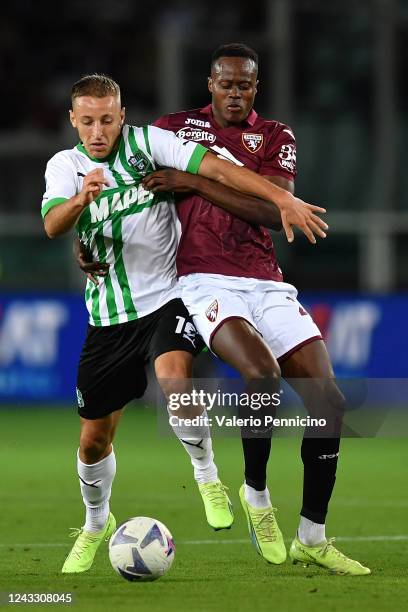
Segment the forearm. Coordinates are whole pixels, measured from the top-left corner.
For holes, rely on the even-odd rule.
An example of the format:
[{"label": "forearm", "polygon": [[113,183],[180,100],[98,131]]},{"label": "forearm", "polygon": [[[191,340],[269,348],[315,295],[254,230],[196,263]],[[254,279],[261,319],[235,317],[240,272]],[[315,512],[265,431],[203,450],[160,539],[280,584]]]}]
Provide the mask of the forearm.
[{"label": "forearm", "polygon": [[280,212],[278,208],[275,204],[247,194],[243,194],[231,188],[201,176],[195,176],[193,187],[194,192],[230,213],[247,222],[256,225],[260,225],[271,229],[280,230],[282,226]]},{"label": "forearm", "polygon": [[45,230],[49,238],[54,238],[71,230],[75,225],[85,206],[79,194],[64,202],[55,206],[49,210],[44,220]]},{"label": "forearm", "polygon": [[199,170],[200,175],[214,180],[243,193],[258,197],[269,202],[273,203],[279,208],[282,201],[287,199],[287,191],[270,182],[261,176],[243,167],[238,167],[226,161],[220,159],[211,154],[207,153],[202,160]]}]

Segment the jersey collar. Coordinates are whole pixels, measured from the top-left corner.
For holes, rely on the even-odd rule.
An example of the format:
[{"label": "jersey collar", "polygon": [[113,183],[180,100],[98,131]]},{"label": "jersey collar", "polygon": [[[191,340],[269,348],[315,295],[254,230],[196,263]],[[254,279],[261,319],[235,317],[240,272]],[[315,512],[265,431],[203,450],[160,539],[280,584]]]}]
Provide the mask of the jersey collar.
[{"label": "jersey collar", "polygon": [[[251,109],[250,113],[244,121],[248,126],[252,127],[255,123],[258,116],[257,112],[253,109]],[[213,120],[215,121],[213,114],[212,108],[212,104],[209,104],[201,109],[201,112],[204,114],[210,115]]]}]

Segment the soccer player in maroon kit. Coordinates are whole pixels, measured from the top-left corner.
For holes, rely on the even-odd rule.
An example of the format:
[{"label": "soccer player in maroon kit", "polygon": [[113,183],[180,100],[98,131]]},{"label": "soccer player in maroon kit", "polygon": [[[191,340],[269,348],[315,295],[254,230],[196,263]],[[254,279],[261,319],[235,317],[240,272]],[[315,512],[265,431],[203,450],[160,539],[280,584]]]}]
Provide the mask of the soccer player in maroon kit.
[{"label": "soccer player in maroon kit", "polygon": [[[267,228],[276,228],[279,217],[271,204],[238,193],[202,177],[167,169],[153,173],[145,179],[144,186],[153,191],[174,191],[177,195],[177,209],[182,231],[177,257],[177,268],[182,288],[182,298],[206,343],[216,355],[238,371],[247,383],[264,381],[272,389],[276,389],[282,375],[301,396],[310,416],[327,416],[331,431],[323,436],[310,428],[306,428],[301,449],[304,472],[303,499],[298,530],[289,553],[293,563],[317,564],[337,574],[360,575],[371,573],[369,569],[339,552],[325,536],[325,520],[334,484],[340,445],[341,418],[344,408],[344,399],[336,384],[330,359],[318,328],[298,301],[296,288],[284,282]],[[293,194],[296,171],[296,145],[292,130],[286,125],[259,117],[252,107],[257,89],[258,56],[252,49],[240,44],[222,45],[213,53],[208,88],[212,95],[212,103],[204,108],[167,115],[156,121],[155,125],[172,131],[182,138],[202,143],[216,154],[239,165],[244,165]],[[244,437],[242,441],[245,461],[245,482],[239,492],[251,535],[258,552],[270,563],[283,563],[287,556],[282,535],[277,525],[266,482],[266,469],[271,447],[271,437]]]}]

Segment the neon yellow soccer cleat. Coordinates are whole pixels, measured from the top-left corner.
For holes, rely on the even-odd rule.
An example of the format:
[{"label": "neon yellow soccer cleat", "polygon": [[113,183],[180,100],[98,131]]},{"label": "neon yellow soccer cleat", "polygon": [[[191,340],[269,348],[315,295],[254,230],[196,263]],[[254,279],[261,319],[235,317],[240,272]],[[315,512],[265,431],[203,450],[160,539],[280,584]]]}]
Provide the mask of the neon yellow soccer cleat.
[{"label": "neon yellow soccer cleat", "polygon": [[345,575],[356,576],[367,575],[371,573],[370,569],[364,566],[359,562],[347,557],[332,545],[335,538],[331,538],[327,541],[315,547],[304,546],[297,537],[293,541],[290,550],[289,555],[292,560],[293,564],[301,563],[305,566],[313,564],[327,569],[332,573],[338,575]]},{"label": "neon yellow soccer cleat", "polygon": [[232,505],[226,492],[227,488],[219,480],[217,481],[198,485],[204,504],[207,521],[214,530],[230,529],[234,519]]},{"label": "neon yellow soccer cleat", "polygon": [[275,564],[282,564],[286,559],[287,554],[282,534],[277,524],[274,512],[276,509],[271,506],[265,508],[259,509],[253,507],[245,500],[244,489],[244,485],[242,485],[239,492],[240,499],[246,516],[250,535],[253,543],[257,551],[268,563]]},{"label": "neon yellow soccer cleat", "polygon": [[112,513],[110,513],[105,526],[102,530],[94,532],[83,531],[83,528],[79,529],[74,529],[70,537],[78,536],[73,547],[65,561],[62,569],[62,573],[80,573],[89,570],[93,563],[96,552],[102,542],[108,540],[116,528],[116,521]]}]

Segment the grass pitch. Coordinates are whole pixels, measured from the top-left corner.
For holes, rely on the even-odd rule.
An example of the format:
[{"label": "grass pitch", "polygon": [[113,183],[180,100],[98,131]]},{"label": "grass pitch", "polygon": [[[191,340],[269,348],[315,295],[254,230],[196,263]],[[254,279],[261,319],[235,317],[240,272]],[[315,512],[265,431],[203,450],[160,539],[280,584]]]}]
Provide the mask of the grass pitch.
[{"label": "grass pitch", "polygon": [[[239,439],[216,439],[214,445],[221,478],[229,488],[235,511],[235,522],[231,531],[213,532],[206,523],[202,503],[193,479],[188,457],[177,440],[157,435],[155,412],[145,409],[129,408],[123,418],[115,444],[118,468],[110,506],[119,522],[136,515],[153,516],[164,522],[172,532],[176,543],[176,559],[168,575],[153,583],[127,583],[115,574],[109,564],[106,545],[102,546],[90,571],[84,575],[62,576],[60,569],[73,541],[68,538],[68,528],[83,524],[83,510],[75,468],[75,461],[79,424],[74,409],[0,409],[0,592],[54,593],[73,592],[75,599],[73,610],[131,610],[155,612],[266,611],[408,610],[408,505],[406,493],[408,478],[407,444],[405,439],[343,440],[337,483],[328,518],[328,536],[336,535],[339,549],[370,567],[373,575],[366,577],[335,577],[318,568],[292,566],[288,561],[279,567],[265,564],[250,544],[238,495],[243,466]],[[273,445],[268,482],[273,502],[278,508],[278,521],[289,545],[297,526],[301,497],[302,474],[298,439],[277,439]],[[60,610],[63,605],[36,605],[37,609]]]}]

